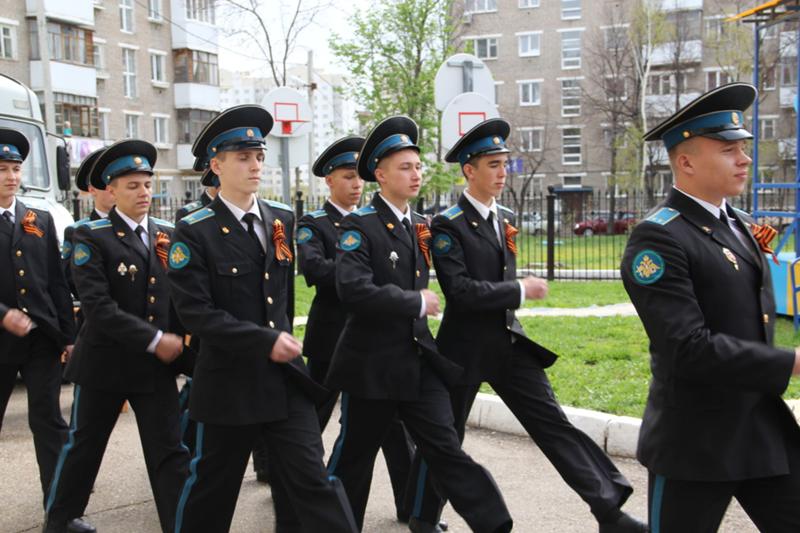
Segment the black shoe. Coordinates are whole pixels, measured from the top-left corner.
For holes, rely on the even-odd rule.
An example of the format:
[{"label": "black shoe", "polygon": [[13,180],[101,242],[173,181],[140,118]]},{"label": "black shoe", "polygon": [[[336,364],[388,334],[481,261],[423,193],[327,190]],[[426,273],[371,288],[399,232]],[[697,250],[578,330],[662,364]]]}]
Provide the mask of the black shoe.
[{"label": "black shoe", "polygon": [[412,516],[409,520],[408,525],[410,531],[414,533],[440,533],[444,531],[438,524],[436,525],[423,521],[417,518]]},{"label": "black shoe", "polygon": [[442,531],[447,531],[449,527],[448,523],[445,521],[440,519],[438,526],[441,530]]},{"label": "black shoe", "polygon": [[257,482],[264,484],[269,484],[270,482],[269,475],[267,471],[268,470],[256,470],[256,478]]},{"label": "black shoe", "polygon": [[650,530],[648,525],[638,520],[623,512],[619,516],[614,522],[602,523],[599,524],[599,533],[649,533]]},{"label": "black shoe", "polygon": [[67,524],[64,522],[57,522],[47,519],[43,525],[42,532],[45,533],[68,533],[67,528]]},{"label": "black shoe", "polygon": [[71,520],[67,524],[66,529],[68,533],[96,533],[96,528],[82,518],[76,518]]},{"label": "black shoe", "polygon": [[396,512],[397,521],[400,523],[408,523],[410,518],[409,514],[406,514],[404,511],[398,510]]}]

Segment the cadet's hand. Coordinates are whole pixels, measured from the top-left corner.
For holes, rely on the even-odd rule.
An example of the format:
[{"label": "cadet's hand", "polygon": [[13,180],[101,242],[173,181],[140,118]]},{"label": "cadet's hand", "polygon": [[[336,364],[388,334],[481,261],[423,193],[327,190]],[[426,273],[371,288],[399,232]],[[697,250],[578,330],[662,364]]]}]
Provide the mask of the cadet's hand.
[{"label": "cadet's hand", "polygon": [[426,304],[426,315],[430,316],[434,316],[440,314],[440,303],[438,295],[434,292],[428,289],[422,289],[421,292]]},{"label": "cadet's hand", "polygon": [[183,340],[181,337],[171,333],[164,333],[155,348],[155,355],[163,363],[168,364],[175,360],[182,352],[183,348]]},{"label": "cadet's hand", "polygon": [[66,364],[69,360],[73,351],[74,345],[66,345],[61,355],[61,362]]},{"label": "cadet's hand", "polygon": [[2,321],[2,327],[15,336],[22,337],[28,334],[32,326],[32,321],[25,313],[18,309],[15,308],[8,310]]},{"label": "cadet's hand", "polygon": [[290,334],[286,332],[281,332],[274,344],[269,357],[273,361],[277,363],[286,363],[294,359],[300,355],[302,351],[302,343]]},{"label": "cadet's hand", "polygon": [[527,276],[521,280],[525,290],[525,299],[542,299],[546,297],[548,293],[548,285],[546,280],[532,276]]},{"label": "cadet's hand", "polygon": [[793,368],[792,373],[792,375],[800,375],[800,347],[796,347],[795,350],[795,359]]}]

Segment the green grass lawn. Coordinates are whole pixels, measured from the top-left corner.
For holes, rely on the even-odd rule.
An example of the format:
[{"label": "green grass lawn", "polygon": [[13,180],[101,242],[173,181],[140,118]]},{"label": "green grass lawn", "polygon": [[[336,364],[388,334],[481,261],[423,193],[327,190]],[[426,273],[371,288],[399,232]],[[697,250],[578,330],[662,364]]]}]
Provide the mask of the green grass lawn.
[{"label": "green grass lawn", "polygon": [[[554,250],[556,268],[567,269],[618,269],[628,237],[627,233],[618,235],[595,235],[591,237],[575,236],[556,236]],[[517,258],[518,268],[529,267],[546,267],[547,253],[546,236],[540,235],[521,234],[517,238],[519,250]]]}]

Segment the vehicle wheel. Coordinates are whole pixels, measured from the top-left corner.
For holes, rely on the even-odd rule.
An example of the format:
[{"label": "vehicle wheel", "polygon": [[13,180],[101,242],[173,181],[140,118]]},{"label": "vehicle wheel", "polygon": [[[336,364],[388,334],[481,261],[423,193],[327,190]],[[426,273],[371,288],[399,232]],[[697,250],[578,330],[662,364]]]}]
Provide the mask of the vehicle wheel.
[{"label": "vehicle wheel", "polygon": [[590,228],[588,228],[584,231],[583,236],[586,237],[590,237],[594,234],[592,229]]}]

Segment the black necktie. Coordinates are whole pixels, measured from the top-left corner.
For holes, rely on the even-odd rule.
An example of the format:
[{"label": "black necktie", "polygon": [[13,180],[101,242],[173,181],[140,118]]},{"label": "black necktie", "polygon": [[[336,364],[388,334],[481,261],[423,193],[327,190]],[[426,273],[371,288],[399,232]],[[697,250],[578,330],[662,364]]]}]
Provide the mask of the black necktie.
[{"label": "black necktie", "polygon": [[719,217],[723,224],[730,229],[731,229],[729,218],[726,213],[724,209],[720,209],[720,215]]},{"label": "black necktie", "polygon": [[402,220],[402,223],[407,232],[408,232],[409,236],[413,235],[411,227],[411,223],[408,218],[404,217]]},{"label": "black necktie", "polygon": [[140,224],[134,229],[136,236],[137,240],[143,250],[149,255],[149,246],[145,244],[142,238],[142,234],[146,231]]},{"label": "black necktie", "polygon": [[254,227],[255,221],[258,217],[253,213],[246,213],[241,219],[246,223],[247,227],[247,232],[251,238],[258,247],[259,252],[263,254],[264,250],[263,246],[256,233]]},{"label": "black necktie", "polygon": [[4,220],[8,223],[9,226],[13,228],[13,222],[12,220],[10,211],[7,210],[3,212],[3,216]]}]

